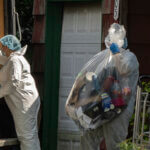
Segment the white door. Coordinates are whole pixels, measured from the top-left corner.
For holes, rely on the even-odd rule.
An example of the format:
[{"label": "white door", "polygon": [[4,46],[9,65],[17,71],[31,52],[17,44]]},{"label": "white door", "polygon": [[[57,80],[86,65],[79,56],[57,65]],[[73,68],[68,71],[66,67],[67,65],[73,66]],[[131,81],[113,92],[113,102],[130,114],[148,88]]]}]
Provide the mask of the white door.
[{"label": "white door", "polygon": [[61,51],[61,63],[60,78],[59,101],[59,109],[58,132],[58,150],[78,150],[79,148],[79,139],[80,135],[78,129],[72,120],[66,115],[65,110],[65,103],[74,81],[76,76],[83,66],[89,59],[90,58],[101,50],[101,12],[100,3],[79,3],[77,4],[73,3],[71,4],[66,4],[64,9],[63,26],[62,32]]}]

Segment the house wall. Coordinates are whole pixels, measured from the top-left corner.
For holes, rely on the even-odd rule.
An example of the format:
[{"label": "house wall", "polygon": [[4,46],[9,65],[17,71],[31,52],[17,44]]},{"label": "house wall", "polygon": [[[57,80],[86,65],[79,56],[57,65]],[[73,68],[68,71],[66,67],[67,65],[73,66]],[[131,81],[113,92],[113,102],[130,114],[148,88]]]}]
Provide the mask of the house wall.
[{"label": "house wall", "polygon": [[115,22],[118,22],[118,20],[114,20],[114,5],[115,1],[113,0],[103,0],[102,3],[102,36],[101,34],[102,38],[102,49],[103,51],[106,47],[105,44],[104,40],[105,42],[105,37],[107,36],[108,32],[108,30],[111,24]]},{"label": "house wall", "polygon": [[[44,71],[45,63],[44,65],[45,59],[45,0],[34,0],[33,10],[34,22],[32,38],[32,50],[33,48],[32,57],[32,73],[35,79],[38,89],[38,90],[40,94],[41,101],[43,101],[44,83]],[[42,109],[40,109],[39,118],[39,122],[40,132],[41,130],[41,125],[42,113]],[[41,105],[43,104],[42,102]],[[41,135],[41,132],[40,133]]]},{"label": "house wall", "polygon": [[32,38],[33,53],[32,60],[32,72],[34,75],[36,79],[37,84],[40,92],[40,95],[43,96],[43,84],[41,84],[45,81],[43,81],[44,73],[44,65],[45,47],[45,0],[34,0],[33,13],[34,18],[34,22]]},{"label": "house wall", "polygon": [[1,38],[4,34],[4,1],[2,0],[0,0],[0,36]]},{"label": "house wall", "polygon": [[[45,87],[47,87],[45,90],[46,95],[46,99],[44,99],[45,103],[45,108],[46,108],[44,117],[46,118],[45,121],[45,125],[43,129],[45,133],[44,136],[44,149],[53,149],[57,146],[55,146],[55,142],[53,142],[56,138],[56,128],[57,128],[54,123],[58,121],[50,121],[57,118],[57,113],[55,114],[57,108],[56,106],[58,102],[57,101],[55,89],[58,90],[57,83],[49,80],[52,76],[55,81],[58,76],[60,75],[56,74],[59,72],[58,71],[59,62],[52,62],[55,58],[53,57],[59,56],[59,44],[56,45],[60,39],[60,35],[52,33],[52,30],[58,33],[61,26],[62,25],[54,25],[57,21],[61,21],[61,17],[60,13],[63,7],[62,3],[48,3],[50,1],[47,1],[47,16],[48,15],[47,19],[48,26],[47,24],[47,29],[46,34],[49,39],[45,39],[47,40],[47,45],[46,49],[47,51],[46,55],[47,61],[45,62],[49,63],[49,68],[46,69],[50,69],[53,71],[45,70],[44,69],[45,55],[45,41],[44,36],[45,30],[44,25],[45,27],[45,1],[41,0],[34,0],[34,6],[33,10],[34,20],[34,25],[32,41],[33,45],[33,53],[32,70],[40,90],[40,94],[43,95],[43,88],[44,86],[40,83],[43,83],[44,75],[44,71],[47,77],[45,80],[47,81]],[[104,37],[106,36],[109,26],[114,22],[113,17],[113,12],[114,0],[102,0],[105,2],[103,7],[108,9],[103,11],[103,23],[102,27],[103,31],[103,40],[102,40],[104,43]],[[52,27],[55,29],[50,29],[50,27]],[[53,112],[54,108],[56,110]],[[52,87],[54,87],[53,91]],[[70,1],[72,0],[67,0]],[[55,45],[55,50],[54,48]]]},{"label": "house wall", "polygon": [[136,55],[140,64],[140,74],[150,74],[150,68],[149,70],[150,62],[150,12],[149,8],[150,4],[150,0],[142,0],[144,1],[138,0],[128,0],[128,33],[129,47]]}]

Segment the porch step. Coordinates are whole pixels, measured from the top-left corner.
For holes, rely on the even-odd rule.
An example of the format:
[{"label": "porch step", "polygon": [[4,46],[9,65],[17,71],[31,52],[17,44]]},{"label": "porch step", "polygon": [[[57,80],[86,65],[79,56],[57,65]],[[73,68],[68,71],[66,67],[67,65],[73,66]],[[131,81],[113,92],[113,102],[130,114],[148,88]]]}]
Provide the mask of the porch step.
[{"label": "porch step", "polygon": [[7,139],[0,139],[0,147],[10,146],[17,145],[19,144],[19,140],[18,142],[17,138],[9,138]]}]

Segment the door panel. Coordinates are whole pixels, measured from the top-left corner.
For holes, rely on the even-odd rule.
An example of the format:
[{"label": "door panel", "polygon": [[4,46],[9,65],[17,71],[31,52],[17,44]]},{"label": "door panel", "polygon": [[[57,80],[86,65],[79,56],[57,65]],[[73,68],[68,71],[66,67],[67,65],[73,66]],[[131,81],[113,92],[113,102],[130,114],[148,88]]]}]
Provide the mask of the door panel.
[{"label": "door panel", "polygon": [[61,51],[61,59],[60,78],[59,101],[59,118],[58,123],[59,121],[58,128],[58,149],[61,150],[65,149],[65,150],[69,149],[70,150],[75,150],[79,149],[79,139],[80,135],[78,129],[72,120],[66,115],[65,110],[65,104],[70,91],[75,79],[75,78],[83,66],[90,58],[101,50],[101,14],[100,3],[90,3],[92,4],[86,3],[75,4],[71,3],[73,4],[65,5],[64,11],[63,24],[62,34]]}]

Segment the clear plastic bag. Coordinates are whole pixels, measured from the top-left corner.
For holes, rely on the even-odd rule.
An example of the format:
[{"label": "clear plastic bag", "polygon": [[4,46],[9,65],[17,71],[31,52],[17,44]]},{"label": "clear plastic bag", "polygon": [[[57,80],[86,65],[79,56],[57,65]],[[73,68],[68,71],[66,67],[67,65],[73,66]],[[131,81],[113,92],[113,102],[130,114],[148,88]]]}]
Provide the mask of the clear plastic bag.
[{"label": "clear plastic bag", "polygon": [[[130,98],[136,91],[132,91],[132,85],[134,85],[137,80],[133,80],[134,77],[137,77],[138,71],[138,62],[135,55],[128,50],[121,48],[124,43],[119,45],[119,51],[114,53],[108,49],[102,51],[97,54],[87,62],[83,68],[78,75],[75,81],[67,100],[66,105],[66,111],[69,116],[81,127],[85,129],[94,129],[100,126],[118,116],[127,106],[129,102]],[[110,42],[110,47],[113,41]],[[121,37],[124,38],[125,35]],[[106,40],[108,45],[107,38]]]}]

